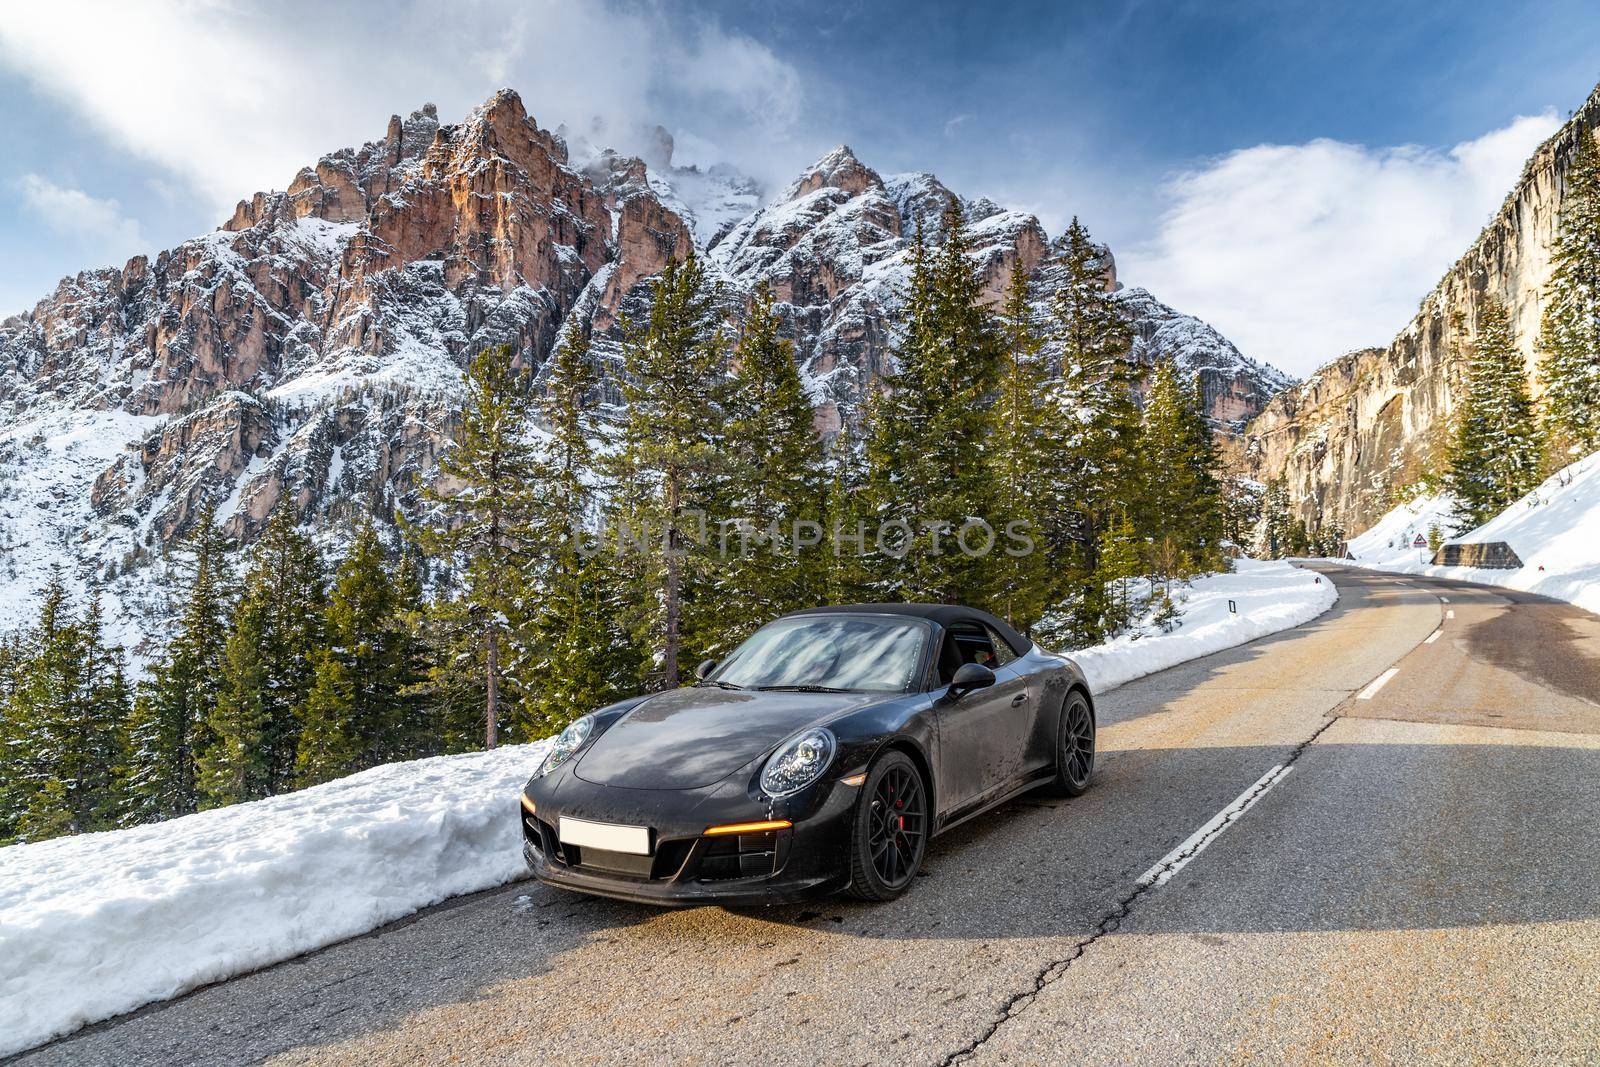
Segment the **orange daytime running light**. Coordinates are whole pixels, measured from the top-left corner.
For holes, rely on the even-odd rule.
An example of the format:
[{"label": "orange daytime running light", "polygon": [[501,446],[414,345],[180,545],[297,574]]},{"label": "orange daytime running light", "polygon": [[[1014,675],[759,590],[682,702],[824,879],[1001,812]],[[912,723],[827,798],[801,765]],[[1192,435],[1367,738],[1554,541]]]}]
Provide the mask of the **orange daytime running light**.
[{"label": "orange daytime running light", "polygon": [[709,827],[705,832],[705,836],[758,833],[790,828],[793,824],[788,820],[769,820],[763,821],[731,824]]},{"label": "orange daytime running light", "polygon": [[536,805],[531,801],[525,793],[521,795],[521,803],[523,808],[530,814],[536,814]]}]

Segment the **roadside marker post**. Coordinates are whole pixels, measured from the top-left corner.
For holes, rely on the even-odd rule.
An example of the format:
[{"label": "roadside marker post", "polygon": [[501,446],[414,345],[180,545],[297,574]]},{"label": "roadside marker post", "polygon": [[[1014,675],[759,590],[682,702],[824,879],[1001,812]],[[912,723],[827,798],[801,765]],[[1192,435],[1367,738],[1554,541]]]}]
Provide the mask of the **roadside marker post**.
[{"label": "roadside marker post", "polygon": [[1236,603],[1233,599],[1228,600],[1228,607],[1231,614],[1238,614]]}]

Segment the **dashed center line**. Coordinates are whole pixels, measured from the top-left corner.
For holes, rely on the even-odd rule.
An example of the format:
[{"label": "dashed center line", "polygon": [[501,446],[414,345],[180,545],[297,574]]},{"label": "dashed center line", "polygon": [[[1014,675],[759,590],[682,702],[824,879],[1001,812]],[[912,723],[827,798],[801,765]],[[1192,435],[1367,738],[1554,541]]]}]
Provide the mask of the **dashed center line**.
[{"label": "dashed center line", "polygon": [[1431,644],[1437,641],[1442,635],[1442,628],[1436,630],[1423,642],[1427,644]]},{"label": "dashed center line", "polygon": [[1448,609],[1446,612],[1446,619],[1455,619],[1455,613],[1454,609]]},{"label": "dashed center line", "polygon": [[1228,806],[1214,816],[1142,875],[1135,884],[1156,888],[1166,883],[1219,836],[1230,822],[1245,812],[1290,772],[1294,768],[1280,764],[1275,766],[1248,788]]},{"label": "dashed center line", "polygon": [[1371,700],[1377,692],[1398,673],[1398,668],[1391,667],[1382,673],[1357,694],[1357,699],[1364,700]]},{"label": "dashed center line", "polygon": [[1442,603],[1446,603],[1446,604],[1450,603],[1449,597],[1443,596],[1439,598]]}]

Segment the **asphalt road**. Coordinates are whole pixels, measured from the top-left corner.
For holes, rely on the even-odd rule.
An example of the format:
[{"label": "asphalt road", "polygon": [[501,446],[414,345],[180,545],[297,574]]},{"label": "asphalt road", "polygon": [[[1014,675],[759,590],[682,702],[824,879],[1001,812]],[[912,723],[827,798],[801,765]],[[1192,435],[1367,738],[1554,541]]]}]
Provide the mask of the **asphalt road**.
[{"label": "asphalt road", "polygon": [[365,936],[99,1025],[21,1058],[30,1065],[649,1062],[711,1064],[1278,1062],[1535,1062],[1600,1060],[1600,619],[1557,603],[1498,589],[1335,568],[1340,604],[1311,624],[1131,683],[1100,699],[1102,755],[1097,785],[1082,799],[1024,798],[935,842],[914,891],[887,906],[837,902],[764,910],[658,910],[565,894],[526,882],[451,902]]}]

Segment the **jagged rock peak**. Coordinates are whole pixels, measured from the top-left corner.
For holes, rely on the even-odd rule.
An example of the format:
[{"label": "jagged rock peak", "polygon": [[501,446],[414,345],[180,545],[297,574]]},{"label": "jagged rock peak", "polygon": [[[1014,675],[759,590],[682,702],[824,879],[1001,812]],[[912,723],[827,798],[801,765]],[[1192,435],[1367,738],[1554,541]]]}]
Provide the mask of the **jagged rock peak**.
[{"label": "jagged rock peak", "polygon": [[455,160],[470,165],[484,155],[502,155],[521,163],[534,145],[563,166],[569,162],[566,143],[556,134],[541,128],[527,110],[519,94],[510,88],[501,88],[471,112],[458,127],[446,128],[445,135],[453,143]]},{"label": "jagged rock peak", "polygon": [[434,140],[440,125],[436,104],[426,103],[403,120],[397,115],[391,116],[386,140],[397,163],[421,157]]},{"label": "jagged rock peak", "polygon": [[670,171],[673,166],[673,157],[675,142],[671,133],[658,123],[650,132],[648,142],[643,151],[643,158],[651,167],[664,171]]},{"label": "jagged rock peak", "polygon": [[502,87],[494,92],[481,104],[475,107],[466,117],[462,125],[492,125],[502,121],[520,122],[525,121],[532,121],[520,96],[516,91],[508,87]]},{"label": "jagged rock peak", "polygon": [[849,146],[841,144],[825,154],[792,183],[779,200],[786,201],[798,199],[823,188],[835,188],[854,196],[871,189],[882,189],[885,183],[878,173],[860,161]]}]

